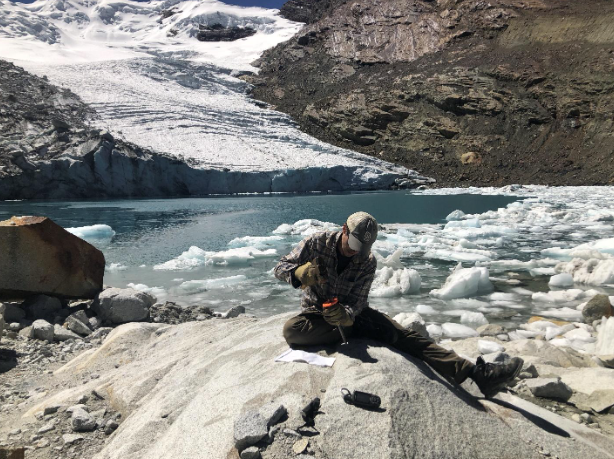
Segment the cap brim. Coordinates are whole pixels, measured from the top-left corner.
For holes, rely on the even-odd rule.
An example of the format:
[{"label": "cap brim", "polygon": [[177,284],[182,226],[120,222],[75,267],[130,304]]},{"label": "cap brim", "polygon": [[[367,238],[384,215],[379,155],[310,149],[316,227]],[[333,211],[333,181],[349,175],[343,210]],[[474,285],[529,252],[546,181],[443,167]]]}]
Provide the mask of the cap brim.
[{"label": "cap brim", "polygon": [[364,255],[369,254],[372,244],[363,243],[359,240],[354,235],[350,233],[348,237],[348,244],[351,249]]}]

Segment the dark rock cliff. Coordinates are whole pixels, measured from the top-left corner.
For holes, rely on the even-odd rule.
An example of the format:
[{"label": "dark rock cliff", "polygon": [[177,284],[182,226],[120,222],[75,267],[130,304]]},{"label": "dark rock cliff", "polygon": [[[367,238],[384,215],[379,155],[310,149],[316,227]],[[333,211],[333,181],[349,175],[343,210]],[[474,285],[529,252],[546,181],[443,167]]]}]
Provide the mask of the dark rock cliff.
[{"label": "dark rock cliff", "polygon": [[253,95],[292,115],[306,132],[326,141],[408,166],[437,179],[440,185],[501,185],[520,182],[558,185],[601,184],[614,183],[614,11],[612,1],[576,2],[565,0],[422,1],[392,0],[353,1],[333,0],[291,0],[281,10],[287,17],[309,23],[296,37],[266,52],[256,64],[262,68],[258,77],[247,77],[254,84]]}]

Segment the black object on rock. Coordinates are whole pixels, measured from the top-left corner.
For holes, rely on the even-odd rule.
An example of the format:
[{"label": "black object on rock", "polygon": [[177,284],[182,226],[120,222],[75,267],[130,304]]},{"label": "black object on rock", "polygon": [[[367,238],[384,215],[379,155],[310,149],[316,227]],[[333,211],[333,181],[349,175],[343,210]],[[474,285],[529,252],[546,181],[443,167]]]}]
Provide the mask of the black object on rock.
[{"label": "black object on rock", "polygon": [[315,427],[315,416],[318,414],[320,406],[320,400],[317,396],[305,406],[301,411],[301,415],[306,426],[311,427]]},{"label": "black object on rock", "polygon": [[374,410],[379,408],[381,404],[381,398],[376,395],[364,392],[358,391],[354,391],[354,394],[346,388],[342,388],[341,393],[343,394],[343,398],[346,403],[351,404],[356,406]]}]

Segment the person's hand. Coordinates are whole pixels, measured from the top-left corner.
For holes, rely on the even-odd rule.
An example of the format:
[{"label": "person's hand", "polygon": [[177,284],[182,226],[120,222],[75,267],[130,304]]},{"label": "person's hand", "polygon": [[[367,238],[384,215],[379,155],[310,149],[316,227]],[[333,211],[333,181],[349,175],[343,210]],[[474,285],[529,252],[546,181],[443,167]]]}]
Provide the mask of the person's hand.
[{"label": "person's hand", "polygon": [[353,321],[350,315],[344,307],[340,303],[336,303],[331,306],[323,308],[323,316],[327,323],[334,326],[341,326],[348,327],[353,325]]},{"label": "person's hand", "polygon": [[304,288],[319,284],[326,282],[325,275],[320,267],[321,263],[320,264],[316,258],[312,262],[308,262],[300,266],[295,270],[294,275],[297,280],[301,283],[301,287]]}]

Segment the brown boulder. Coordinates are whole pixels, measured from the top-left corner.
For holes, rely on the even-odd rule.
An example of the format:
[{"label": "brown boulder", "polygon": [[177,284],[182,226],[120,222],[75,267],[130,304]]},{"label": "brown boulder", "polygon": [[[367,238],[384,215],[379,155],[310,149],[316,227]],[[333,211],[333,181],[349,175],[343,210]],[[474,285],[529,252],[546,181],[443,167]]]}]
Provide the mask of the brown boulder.
[{"label": "brown boulder", "polygon": [[102,290],[105,262],[104,255],[95,247],[67,231],[46,217],[13,217],[9,220],[0,222],[0,260],[0,297],[21,297],[39,293],[57,296],[80,298],[93,298]]}]

